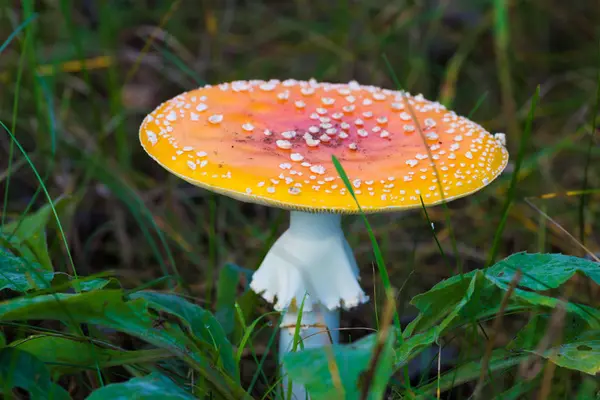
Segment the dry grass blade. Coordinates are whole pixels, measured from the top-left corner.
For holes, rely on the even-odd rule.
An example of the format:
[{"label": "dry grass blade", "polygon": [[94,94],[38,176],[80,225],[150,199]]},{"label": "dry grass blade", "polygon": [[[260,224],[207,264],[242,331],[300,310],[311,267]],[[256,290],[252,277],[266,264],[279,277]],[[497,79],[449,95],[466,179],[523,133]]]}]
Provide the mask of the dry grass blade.
[{"label": "dry grass blade", "polygon": [[[136,60],[136,61],[127,74],[124,81],[124,85],[134,76],[138,69],[142,58],[144,57],[145,53],[149,50],[153,43],[155,38],[155,34],[152,34],[145,43]],[[171,6],[168,11],[163,17],[159,25],[155,29],[158,34],[163,28],[170,19],[181,4],[181,0],[177,0],[171,4]],[[156,35],[157,37],[160,35]]]},{"label": "dry grass blade", "polygon": [[548,326],[544,335],[541,339],[530,357],[525,359],[519,366],[518,372],[521,377],[527,380],[531,380],[535,378],[545,366],[544,373],[537,398],[544,399],[549,398],[552,386],[552,381],[557,365],[549,360],[545,359],[538,355],[545,353],[551,347],[559,343],[562,336],[565,325],[565,318],[567,314],[567,309],[564,305],[569,301],[578,280],[578,276],[574,276],[574,278],[568,282],[563,295],[558,301],[549,321]]},{"label": "dry grass blade", "polygon": [[[559,342],[563,332],[566,309],[562,304],[566,303],[572,294],[578,277],[577,276],[572,279],[567,286],[561,302],[558,303],[558,307],[554,312],[550,321],[550,324],[546,333],[547,338],[543,338],[537,351],[542,351],[546,348],[540,346],[549,346],[554,343]],[[552,386],[552,381],[557,365],[554,363],[547,360],[540,390],[539,397],[541,399],[549,398]]]},{"label": "dry grass blade", "polygon": [[[428,160],[432,161],[431,163],[437,188],[441,201],[441,205],[443,209],[448,232],[454,254],[458,255],[459,254],[453,226],[452,226],[449,209],[445,198],[443,186],[442,184],[443,180],[439,171],[437,162],[433,156],[432,151],[427,142],[426,136],[416,115],[415,111],[408,98],[408,94],[403,91],[402,94],[413,125],[414,124],[423,144],[423,148],[427,154]],[[460,274],[462,274],[462,266],[460,257],[456,257],[457,269]],[[432,230],[433,235],[444,258],[446,258],[441,247],[436,233]],[[383,57],[389,70],[393,74],[393,70],[386,56]],[[398,79],[393,75],[396,85],[399,90],[401,89]],[[426,215],[427,213],[422,198],[421,197],[422,208]]]},{"label": "dry grass blade", "polygon": [[600,262],[600,258],[570,233],[556,221],[545,212],[535,205],[529,199],[525,199],[525,202],[532,208],[550,222],[570,239],[590,256],[595,262]]},{"label": "dry grass blade", "polygon": [[505,310],[508,305],[509,300],[522,275],[521,271],[517,270],[513,278],[510,282],[501,302],[500,306],[492,325],[492,330],[488,340],[483,358],[481,364],[481,369],[478,382],[474,390],[473,396],[476,400],[481,396],[482,390],[485,382],[485,378],[487,374],[490,361],[495,344],[497,335],[501,328]]},{"label": "dry grass blade", "polygon": [[393,318],[396,307],[394,291],[390,290],[385,292],[387,295],[382,314],[380,329],[377,338],[377,340],[369,366],[362,377],[361,388],[362,386],[360,400],[366,400],[368,397],[370,388],[375,376],[379,361],[383,353],[384,348],[388,339]]},{"label": "dry grass blade", "polygon": [[342,381],[339,368],[336,362],[334,354],[331,346],[324,346],[323,348],[326,354],[328,361],[328,369],[331,375],[332,380],[335,387],[341,398],[345,397],[345,392]]}]

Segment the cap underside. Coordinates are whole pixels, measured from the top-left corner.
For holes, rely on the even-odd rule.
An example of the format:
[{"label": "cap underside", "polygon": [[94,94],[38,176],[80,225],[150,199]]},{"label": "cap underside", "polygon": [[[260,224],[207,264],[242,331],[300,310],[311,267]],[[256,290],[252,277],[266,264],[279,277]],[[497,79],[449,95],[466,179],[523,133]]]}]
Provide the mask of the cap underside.
[{"label": "cap underside", "polygon": [[508,153],[499,136],[495,137],[475,123],[457,115],[438,104],[408,93],[355,84],[334,84],[289,80],[285,81],[241,81],[196,89],[178,96],[162,104],[145,119],[140,128],[140,140],[147,153],[167,170],[193,184],[239,200],[293,210],[311,212],[358,213],[356,203],[335,169],[331,156],[336,155],[351,182],[352,188],[363,211],[368,213],[403,210],[421,206],[421,197],[427,206],[469,195],[487,185],[501,173],[508,161]]}]

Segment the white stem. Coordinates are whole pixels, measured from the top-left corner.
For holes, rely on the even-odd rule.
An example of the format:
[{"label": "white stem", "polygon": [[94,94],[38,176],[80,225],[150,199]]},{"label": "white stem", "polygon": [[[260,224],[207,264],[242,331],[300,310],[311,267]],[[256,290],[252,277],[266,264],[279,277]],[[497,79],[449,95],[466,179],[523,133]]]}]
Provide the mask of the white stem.
[{"label": "white stem", "polygon": [[[331,345],[339,342],[339,310],[329,311],[318,306],[314,306],[312,311],[302,313],[301,325],[296,343],[296,351],[304,350]],[[289,381],[287,377],[287,373],[283,367],[283,359],[286,353],[290,352],[294,349],[296,324],[297,326],[298,310],[294,307],[292,307],[285,312],[280,327],[279,356],[279,360],[281,367],[283,393],[286,400]],[[292,384],[292,394],[291,399],[296,400],[303,400],[308,399],[306,389],[301,384]]]},{"label": "white stem", "polygon": [[[254,274],[250,286],[255,292],[260,293],[268,302],[276,302],[274,306],[276,310],[287,310],[281,327],[280,348],[280,360],[288,352],[292,350],[294,333],[297,320],[297,309],[304,299],[303,313],[300,332],[300,338],[307,338],[304,342],[305,348],[318,347],[338,342],[339,314],[339,307],[351,308],[369,300],[358,283],[358,270],[354,256],[341,228],[341,216],[336,214],[315,214],[296,211],[292,211],[289,228],[275,243],[266,256],[258,270]],[[293,385],[293,398],[305,399],[305,392],[303,386]],[[288,387],[284,383],[284,391]]]},{"label": "white stem", "polygon": [[341,228],[341,216],[336,214],[314,214],[292,210],[289,228],[274,244],[253,277],[250,287],[256,292],[260,293],[268,302],[275,302],[275,309],[283,310],[293,303],[299,305],[303,298],[308,293],[304,306],[304,311],[310,311],[314,304],[321,304],[331,311],[340,307],[351,308],[369,300],[358,283],[358,270],[354,256]]}]

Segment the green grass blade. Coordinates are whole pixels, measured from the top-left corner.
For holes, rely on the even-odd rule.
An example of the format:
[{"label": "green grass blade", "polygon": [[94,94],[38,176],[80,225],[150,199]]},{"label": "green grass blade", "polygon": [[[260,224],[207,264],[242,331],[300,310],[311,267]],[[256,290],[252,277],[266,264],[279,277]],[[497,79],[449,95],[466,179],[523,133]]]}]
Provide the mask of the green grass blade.
[{"label": "green grass blade", "polygon": [[[592,154],[592,149],[594,145],[594,138],[597,127],[596,123],[600,105],[600,40],[598,40],[598,62],[596,74],[596,97],[594,105],[591,111],[592,115],[591,128],[591,132],[589,136],[589,141],[584,164],[584,175],[581,190],[585,192],[588,188],[589,172],[591,164]],[[583,245],[585,243],[585,213],[588,197],[585,193],[580,198],[578,209],[579,229],[579,239]]]},{"label": "green grass blade", "polygon": [[[247,390],[248,393],[252,393],[252,391],[258,380],[258,378],[263,372],[262,368],[270,352],[271,347],[272,347],[278,332],[279,332],[279,329],[274,329],[269,339],[262,357],[257,367],[257,370],[253,376],[250,384]],[[282,313],[277,323],[277,326],[281,325],[282,317]]]},{"label": "green grass blade", "polygon": [[470,120],[475,113],[480,107],[488,96],[489,92],[486,91],[480,96],[475,104],[469,113],[467,117]]},{"label": "green grass blade", "polygon": [[[18,110],[20,96],[19,96],[23,71],[25,56],[27,53],[27,48],[30,41],[30,35],[26,33],[23,45],[23,50],[19,58],[19,63],[17,71],[17,78],[15,84],[15,93],[13,101],[13,109],[11,127],[12,133],[16,132],[16,125]],[[14,148],[14,142],[11,141],[9,148],[8,161],[8,172],[6,178],[4,192],[4,200],[2,210],[1,225],[4,226],[7,212],[8,202],[12,172]],[[3,49],[7,46],[20,30],[24,29],[28,22],[33,20],[37,14],[34,14],[20,25],[6,41],[0,47],[0,55]]]},{"label": "green grass blade", "polygon": [[519,148],[510,184],[503,208],[501,219],[496,230],[490,253],[487,262],[487,266],[491,266],[495,262],[503,232],[507,221],[509,212],[514,200],[516,193],[516,189],[518,181],[519,172],[525,156],[525,154],[531,133],[536,108],[540,92],[540,86],[538,85],[531,102],[530,112],[527,119],[525,128],[521,137]]},{"label": "green grass blade", "polygon": [[0,55],[5,50],[12,41],[12,40],[16,38],[21,31],[22,31],[32,22],[38,17],[38,13],[32,13],[15,29],[13,31],[0,46]]},{"label": "green grass blade", "polygon": [[[61,238],[67,254],[69,262],[76,279],[78,278],[74,261],[71,254],[66,236],[59,217],[51,197],[44,183],[44,182],[37,169],[20,143],[5,124],[0,120],[0,125],[10,137],[27,161],[39,182],[41,189],[45,195],[49,205],[50,205],[61,236]],[[78,291],[77,285],[75,288]]]},{"label": "green grass blade", "polygon": [[[453,227],[452,226],[449,209],[445,200],[444,191],[442,185],[442,180],[436,162],[433,162],[432,165],[437,183],[438,191],[442,200],[441,206],[443,207],[445,219],[449,233],[451,244],[453,251],[456,256],[457,268],[458,272],[462,275],[463,272],[461,260],[459,256],[458,247]],[[434,160],[432,154],[420,124],[417,119],[413,108],[407,100],[408,110],[420,136],[425,150],[430,160]],[[399,84],[399,81],[386,55],[382,55],[385,64],[396,85],[398,90],[402,90],[402,88]]]},{"label": "green grass blade", "polygon": [[512,74],[511,70],[509,44],[510,44],[509,29],[510,25],[508,7],[509,9],[509,0],[494,0],[494,33],[497,71],[501,94],[503,112],[505,120],[508,126],[508,133],[513,137],[517,135],[519,126],[516,117],[516,108],[514,99]]},{"label": "green grass blade", "polygon": [[[337,171],[354,200],[359,210],[362,219],[367,229],[373,250],[377,267],[385,290],[386,292],[390,292],[392,289],[389,277],[383,256],[370,224],[359,203],[350,181],[343,167],[335,155],[332,155],[332,161]],[[399,341],[402,341],[401,328],[399,316],[397,310],[394,311],[394,324],[399,333]]]},{"label": "green grass blade", "polygon": [[[247,327],[245,327],[243,336],[238,345],[236,356],[236,361],[239,365],[242,355],[247,343],[248,343],[253,332],[257,325],[262,319],[274,314],[279,314],[276,312],[269,313],[263,314],[257,318]],[[244,320],[243,315],[241,311],[238,306],[237,311],[238,317],[242,321]]]},{"label": "green grass blade", "polygon": [[428,212],[423,200],[422,196],[419,196],[420,198],[421,203],[423,212],[428,224],[431,228],[431,230],[434,240],[435,241],[439,251],[443,258],[447,261],[446,259],[446,255],[439,241],[436,233],[435,230],[433,222],[430,220]]}]

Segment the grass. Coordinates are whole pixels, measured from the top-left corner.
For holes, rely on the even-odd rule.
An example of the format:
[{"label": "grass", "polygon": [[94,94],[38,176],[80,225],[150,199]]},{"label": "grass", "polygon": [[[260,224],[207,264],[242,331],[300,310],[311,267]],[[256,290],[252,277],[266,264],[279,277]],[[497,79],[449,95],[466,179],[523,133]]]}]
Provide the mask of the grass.
[{"label": "grass", "polygon": [[[179,294],[216,314],[235,350],[242,386],[256,398],[274,397],[277,376],[275,341],[278,316],[246,287],[248,276],[286,225],[285,212],[242,203],[195,188],[166,173],[142,152],[136,133],[143,116],[164,100],[205,82],[271,77],[341,81],[352,80],[392,88],[398,86],[442,103],[482,124],[492,132],[506,132],[512,160],[505,174],[477,195],[423,211],[346,218],[343,226],[363,272],[362,285],[369,294],[391,287],[400,289],[392,325],[402,333],[399,346],[412,344],[406,325],[420,312],[409,300],[457,272],[469,273],[519,251],[563,253],[592,258],[600,251],[598,229],[600,174],[597,167],[597,113],[600,93],[598,11],[592,3],[568,4],[543,0],[519,1],[489,0],[462,7],[450,0],[427,6],[416,1],[225,1],[45,2],[0,0],[0,120],[4,129],[0,150],[3,225],[23,218],[61,196],[66,200],[47,227],[48,248],[55,271],[81,277],[109,271],[131,295],[147,288]],[[533,381],[526,378],[498,353],[536,314],[517,313],[509,303],[500,326],[494,327],[494,312],[483,319],[472,318],[465,329],[449,332],[437,343],[455,357],[443,355],[438,368],[438,347],[393,375],[387,391],[408,399],[441,390],[440,398],[466,399],[474,392],[480,372],[474,367],[484,356],[491,371],[482,390],[487,397],[532,396],[540,391],[553,393],[551,398],[571,398],[591,385],[586,375],[568,368],[541,363],[543,371]],[[8,342],[50,329],[57,335],[90,338],[119,349],[142,350],[143,342],[123,334],[96,332],[81,335],[72,327],[32,322],[16,326],[0,321],[0,331]],[[59,381],[76,398],[84,398],[94,388],[148,372],[133,362],[111,369],[100,368]],[[376,301],[342,314],[342,341],[357,341],[378,327],[386,297],[379,294]],[[181,372],[178,382],[200,396],[208,369],[195,359],[188,370],[170,359],[164,362]],[[597,284],[578,278],[576,290],[564,300],[599,307]],[[223,396],[235,396],[232,384],[221,382]],[[562,286],[543,293],[559,298],[566,293]],[[486,354],[486,339],[496,337],[495,350]],[[579,195],[543,196],[580,190]],[[224,273],[226,264],[240,267]],[[1,291],[0,299],[14,298]]]}]

